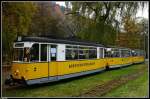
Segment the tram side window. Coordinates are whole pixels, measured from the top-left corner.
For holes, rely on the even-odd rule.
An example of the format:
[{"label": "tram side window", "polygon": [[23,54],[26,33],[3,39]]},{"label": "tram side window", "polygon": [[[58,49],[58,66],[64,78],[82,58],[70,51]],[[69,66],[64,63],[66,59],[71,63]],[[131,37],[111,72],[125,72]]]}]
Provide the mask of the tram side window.
[{"label": "tram side window", "polygon": [[67,46],[66,47],[66,60],[69,60],[78,59],[78,51],[77,47]]},{"label": "tram side window", "polygon": [[30,60],[33,61],[39,61],[39,44],[34,44],[31,49],[31,55]]},{"label": "tram side window", "polygon": [[103,48],[100,48],[99,51],[100,54],[98,55],[100,55],[99,58],[103,58],[103,50],[104,52]]},{"label": "tram side window", "polygon": [[66,60],[74,59],[78,59],[78,51],[76,50],[70,49],[66,49]]},{"label": "tram side window", "polygon": [[142,51],[138,51],[138,56],[143,56],[143,55]]},{"label": "tram side window", "polygon": [[66,60],[68,60],[72,58],[71,55],[71,50],[70,49],[66,49]]},{"label": "tram side window", "polygon": [[120,55],[119,51],[114,51],[112,55],[112,57],[120,57]]},{"label": "tram side window", "polygon": [[92,58],[97,58],[97,49],[95,47],[94,49],[90,49],[89,52],[89,56],[90,60]]},{"label": "tram side window", "polygon": [[86,50],[80,49],[79,50],[79,59],[86,59]]},{"label": "tram side window", "polygon": [[126,55],[125,56],[125,51],[121,51],[121,57],[125,57]]},{"label": "tram side window", "polygon": [[122,50],[121,52],[121,56],[124,57],[129,57],[130,55],[130,51],[126,50]]},{"label": "tram side window", "polygon": [[75,55],[74,54],[74,59],[78,59],[78,49],[74,49],[73,51]]},{"label": "tram side window", "polygon": [[83,50],[81,49],[79,49],[79,59],[85,59],[85,54]]},{"label": "tram side window", "polygon": [[132,56],[137,56],[137,53],[134,51],[132,51],[131,55],[132,53]]},{"label": "tram side window", "polygon": [[88,59],[97,58],[97,49],[95,48],[84,47],[70,46],[66,46],[66,60],[82,59]]},{"label": "tram side window", "polygon": [[41,44],[41,61],[47,61],[47,44]]},{"label": "tram side window", "polygon": [[57,46],[55,45],[51,45],[51,53],[50,51],[51,55],[50,54],[51,58],[51,61],[56,61],[57,57],[56,52],[57,54]]},{"label": "tram side window", "polygon": [[141,56],[145,56],[145,55],[144,51],[141,51]]},{"label": "tram side window", "polygon": [[30,49],[28,48],[24,48],[24,60],[25,62],[29,62],[30,58]]},{"label": "tram side window", "polygon": [[127,51],[127,55],[125,56],[130,57],[130,51]]},{"label": "tram side window", "polygon": [[89,59],[89,48],[88,50],[84,50],[85,54],[85,58],[88,59]]},{"label": "tram side window", "polygon": [[14,61],[23,61],[23,52],[24,54],[23,48],[14,48],[14,52],[13,53],[14,57]]},{"label": "tram side window", "polygon": [[79,51],[78,56],[79,54],[79,59],[89,59],[89,47],[79,47]]},{"label": "tram side window", "polygon": [[112,49],[109,48],[104,50],[105,52],[105,57],[112,57]]},{"label": "tram side window", "polygon": [[104,50],[104,54],[105,52],[104,57],[108,57],[108,53],[106,49]]}]

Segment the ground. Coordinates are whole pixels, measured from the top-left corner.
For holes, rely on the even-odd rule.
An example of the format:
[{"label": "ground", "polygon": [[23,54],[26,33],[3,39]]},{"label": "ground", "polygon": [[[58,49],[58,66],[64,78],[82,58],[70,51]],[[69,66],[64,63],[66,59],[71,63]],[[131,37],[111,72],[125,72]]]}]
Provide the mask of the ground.
[{"label": "ground", "polygon": [[[104,71],[99,73],[97,73],[90,75],[74,78],[62,80],[63,81],[54,82],[45,84],[29,86],[25,87],[21,86],[15,87],[8,87],[3,85],[2,92],[2,96],[5,97],[148,97],[149,93],[148,95],[148,64],[146,63],[142,64],[139,64],[133,65],[126,67],[112,70],[108,71]],[[9,73],[9,70],[3,70],[3,83],[4,81],[4,80]]]}]

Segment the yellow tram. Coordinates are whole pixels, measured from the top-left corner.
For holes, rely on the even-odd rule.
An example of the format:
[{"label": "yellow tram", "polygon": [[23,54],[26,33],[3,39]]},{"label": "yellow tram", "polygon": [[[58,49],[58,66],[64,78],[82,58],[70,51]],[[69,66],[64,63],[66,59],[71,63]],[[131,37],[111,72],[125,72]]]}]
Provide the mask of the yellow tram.
[{"label": "yellow tram", "polygon": [[[22,82],[28,85],[43,83],[57,81],[63,79],[84,75],[101,71],[110,68],[120,67],[130,65],[135,63],[139,63],[144,62],[144,52],[140,50],[133,50],[125,48],[107,47],[103,45],[97,43],[78,41],[67,40],[57,39],[52,39],[44,37],[26,37],[20,38],[20,36],[13,46],[14,48],[14,59],[11,70],[11,82],[9,78],[9,84],[13,82],[22,83]],[[6,85],[7,83],[8,85],[8,79],[7,81]]]}]

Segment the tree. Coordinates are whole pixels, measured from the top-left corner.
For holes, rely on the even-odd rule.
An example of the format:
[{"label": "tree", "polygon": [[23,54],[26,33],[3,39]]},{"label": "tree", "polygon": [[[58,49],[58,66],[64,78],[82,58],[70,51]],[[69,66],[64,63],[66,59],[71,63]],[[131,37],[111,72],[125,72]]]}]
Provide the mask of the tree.
[{"label": "tree", "polygon": [[140,27],[139,33],[140,31],[140,41],[141,39],[140,43],[141,41],[141,47],[140,45],[141,48],[140,49],[144,50],[146,54],[146,57],[148,57],[148,21],[149,23],[148,19],[144,18],[140,18],[142,19],[138,22],[139,29]]},{"label": "tree", "polygon": [[31,25],[29,29],[29,33],[28,31],[29,34],[32,33],[31,35],[36,36],[44,35],[46,36],[50,35],[48,36],[52,35],[57,37],[61,36],[60,37],[62,36],[63,37],[65,33],[64,32],[62,28],[61,28],[59,24],[60,24],[60,19],[56,12],[55,13],[54,7],[57,5],[50,3],[52,2],[38,2],[36,3],[37,7],[37,11],[35,15],[33,16]]},{"label": "tree", "polygon": [[3,2],[2,5],[2,35],[3,39],[2,41],[3,53],[3,57],[5,56],[6,58],[6,55],[9,62],[12,58],[12,50],[13,42],[19,34],[20,35],[26,35],[28,31],[29,26],[31,22],[31,19],[34,14],[35,10],[36,12],[36,7],[34,3],[28,2],[20,3],[22,2]]},{"label": "tree", "polygon": [[[129,16],[134,17],[136,14],[137,10],[140,6],[144,7],[145,3],[146,2],[72,2],[72,12],[74,12],[78,11],[81,16],[86,18],[84,23],[82,25],[83,18],[78,18],[74,19],[76,20],[75,24],[77,24],[82,27],[79,28],[81,29],[76,28],[79,30],[77,34],[81,34],[78,36],[83,35],[80,37],[84,38],[83,37],[87,38],[89,36],[94,40],[101,42],[105,44],[108,44],[115,45],[116,33],[120,31],[120,27],[121,27],[122,23],[121,21],[124,16]],[[94,22],[94,24],[92,24],[88,21],[86,20],[93,20]],[[79,23],[77,22],[78,20],[79,22]],[[92,27],[94,28],[89,28]],[[119,19],[118,17],[119,15]],[[112,31],[109,31],[110,30]]]},{"label": "tree", "polygon": [[[145,44],[146,46],[145,38],[148,33],[148,21],[145,19],[143,19],[139,21],[137,19],[133,18],[129,17],[131,16],[128,16],[124,17],[123,21],[124,25],[124,29],[126,33],[125,32],[127,43],[126,41],[125,47],[126,47],[134,49],[140,49],[145,50]],[[120,43],[123,42],[125,41],[120,41]]]}]

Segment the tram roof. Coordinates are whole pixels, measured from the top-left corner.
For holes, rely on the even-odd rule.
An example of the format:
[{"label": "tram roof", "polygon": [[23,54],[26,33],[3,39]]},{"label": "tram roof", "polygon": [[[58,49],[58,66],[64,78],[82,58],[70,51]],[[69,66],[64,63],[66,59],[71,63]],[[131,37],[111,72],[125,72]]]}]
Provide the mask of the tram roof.
[{"label": "tram roof", "polygon": [[45,37],[22,37],[21,41],[16,41],[19,42],[28,42],[26,41],[35,42],[42,42],[55,43],[66,44],[81,45],[94,46],[103,47],[105,46],[101,44],[88,41],[79,40],[71,39],[72,40],[68,39],[57,39]]}]

